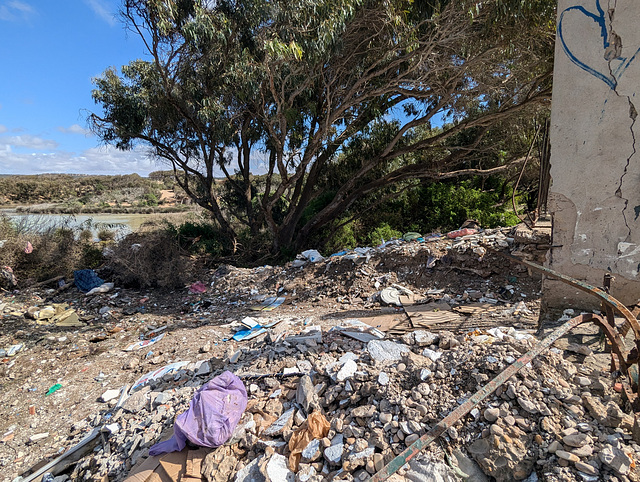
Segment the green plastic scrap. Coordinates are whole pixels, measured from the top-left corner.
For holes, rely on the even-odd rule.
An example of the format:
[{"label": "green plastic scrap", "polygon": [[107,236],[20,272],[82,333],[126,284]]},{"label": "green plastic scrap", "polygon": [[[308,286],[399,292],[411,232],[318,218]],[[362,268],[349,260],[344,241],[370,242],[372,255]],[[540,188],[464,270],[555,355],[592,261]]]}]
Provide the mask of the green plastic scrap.
[{"label": "green plastic scrap", "polygon": [[51,387],[45,395],[46,396],[52,394],[61,388],[62,388],[62,385],[58,383]]}]

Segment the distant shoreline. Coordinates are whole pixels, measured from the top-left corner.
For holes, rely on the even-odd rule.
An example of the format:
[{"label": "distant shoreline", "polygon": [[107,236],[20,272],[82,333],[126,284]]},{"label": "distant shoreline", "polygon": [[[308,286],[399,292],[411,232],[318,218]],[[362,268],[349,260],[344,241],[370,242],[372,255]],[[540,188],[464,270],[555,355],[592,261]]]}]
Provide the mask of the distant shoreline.
[{"label": "distant shoreline", "polygon": [[51,203],[29,205],[21,204],[6,204],[0,205],[0,213],[31,214],[66,214],[70,215],[85,214],[127,214],[180,213],[194,211],[198,211],[197,207],[191,204],[177,204],[165,206],[112,206],[108,207],[96,206],[67,206],[63,204]]}]

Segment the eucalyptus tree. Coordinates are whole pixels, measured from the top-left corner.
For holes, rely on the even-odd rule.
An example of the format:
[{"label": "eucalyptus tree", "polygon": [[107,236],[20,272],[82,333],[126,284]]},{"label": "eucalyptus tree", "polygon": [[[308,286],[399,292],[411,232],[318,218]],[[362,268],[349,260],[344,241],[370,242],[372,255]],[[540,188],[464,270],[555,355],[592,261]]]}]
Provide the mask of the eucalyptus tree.
[{"label": "eucalyptus tree", "polygon": [[[177,183],[216,219],[223,230],[233,238],[244,223],[254,234],[268,230],[274,251],[302,247],[307,237],[333,221],[364,196],[390,184],[412,179],[454,175],[468,171],[475,149],[491,126],[525,110],[543,105],[550,100],[555,2],[550,0],[426,1],[422,0],[125,0],[121,13],[128,28],[143,41],[150,56],[117,69],[109,68],[96,80],[93,98],[102,109],[89,117],[93,130],[103,141],[127,150],[140,142],[151,147],[154,155],[171,163]],[[362,132],[395,118],[391,131],[352,166],[349,177],[310,217],[308,208],[323,194],[318,182],[334,168],[346,146],[362,140]],[[222,172],[239,205],[225,206],[214,174]],[[261,156],[264,160],[258,190],[251,163]],[[465,137],[460,145],[449,140]],[[444,126],[431,128],[446,118]]]}]

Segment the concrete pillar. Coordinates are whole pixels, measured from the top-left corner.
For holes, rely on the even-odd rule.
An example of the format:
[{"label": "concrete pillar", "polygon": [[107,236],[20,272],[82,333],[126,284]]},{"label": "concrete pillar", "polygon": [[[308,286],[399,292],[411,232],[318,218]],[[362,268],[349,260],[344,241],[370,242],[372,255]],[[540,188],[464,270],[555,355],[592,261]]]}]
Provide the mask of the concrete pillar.
[{"label": "concrete pillar", "polygon": [[[640,161],[640,126],[637,119],[640,100],[640,0],[559,0],[551,123],[551,171],[552,183],[549,195],[549,209],[552,215],[552,247],[548,256],[548,268],[601,287],[604,273],[611,272],[615,278],[611,293],[626,304],[635,304],[640,297]],[[545,280],[543,284],[543,301],[547,308],[593,308],[595,299],[557,281]]]}]

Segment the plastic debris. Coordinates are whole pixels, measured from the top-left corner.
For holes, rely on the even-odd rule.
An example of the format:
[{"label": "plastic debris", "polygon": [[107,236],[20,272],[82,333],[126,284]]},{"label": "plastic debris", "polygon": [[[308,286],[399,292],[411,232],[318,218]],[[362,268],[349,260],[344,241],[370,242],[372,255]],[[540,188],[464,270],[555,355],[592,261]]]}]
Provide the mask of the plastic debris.
[{"label": "plastic debris", "polygon": [[115,287],[114,283],[104,283],[92,289],[86,293],[87,296],[102,293],[106,293],[110,291]]},{"label": "plastic debris", "polygon": [[464,236],[476,234],[478,230],[467,228],[457,230],[453,231],[447,233],[447,237],[451,239]]},{"label": "plastic debris", "polygon": [[189,293],[192,294],[199,294],[203,293],[207,291],[207,286],[203,283],[201,281],[197,281],[192,284],[189,288]]},{"label": "plastic debris", "polygon": [[6,356],[10,357],[14,356],[24,348],[24,344],[15,344],[6,349]]},{"label": "plastic debris", "polygon": [[168,440],[152,446],[149,451],[150,456],[182,450],[188,441],[196,445],[206,447],[217,447],[225,443],[231,436],[247,405],[247,393],[243,383],[237,376],[227,371],[207,382],[196,392],[190,403],[189,409],[178,416],[174,426],[174,435]]},{"label": "plastic debris", "polygon": [[271,311],[279,306],[286,301],[286,297],[268,297],[259,305],[250,307],[251,310],[256,311]]},{"label": "plastic debris", "polygon": [[80,270],[74,271],[74,282],[76,286],[80,290],[86,293],[90,291],[94,288],[98,287],[104,284],[104,280],[98,277],[94,270],[89,269]]},{"label": "plastic debris", "polygon": [[154,380],[156,380],[168,374],[176,372],[190,363],[189,361],[182,361],[180,362],[175,362],[164,366],[156,370],[150,372],[144,375],[137,380],[133,385],[131,389],[131,392],[135,391],[141,388],[145,385]]},{"label": "plastic debris", "polygon": [[62,385],[58,383],[54,384],[56,385],[51,386],[45,395],[45,396],[50,395],[62,388]]},{"label": "plastic debris", "polygon": [[147,340],[144,340],[131,344],[124,349],[126,351],[133,351],[141,349],[145,347],[153,344],[161,340],[167,333],[163,333]]}]

